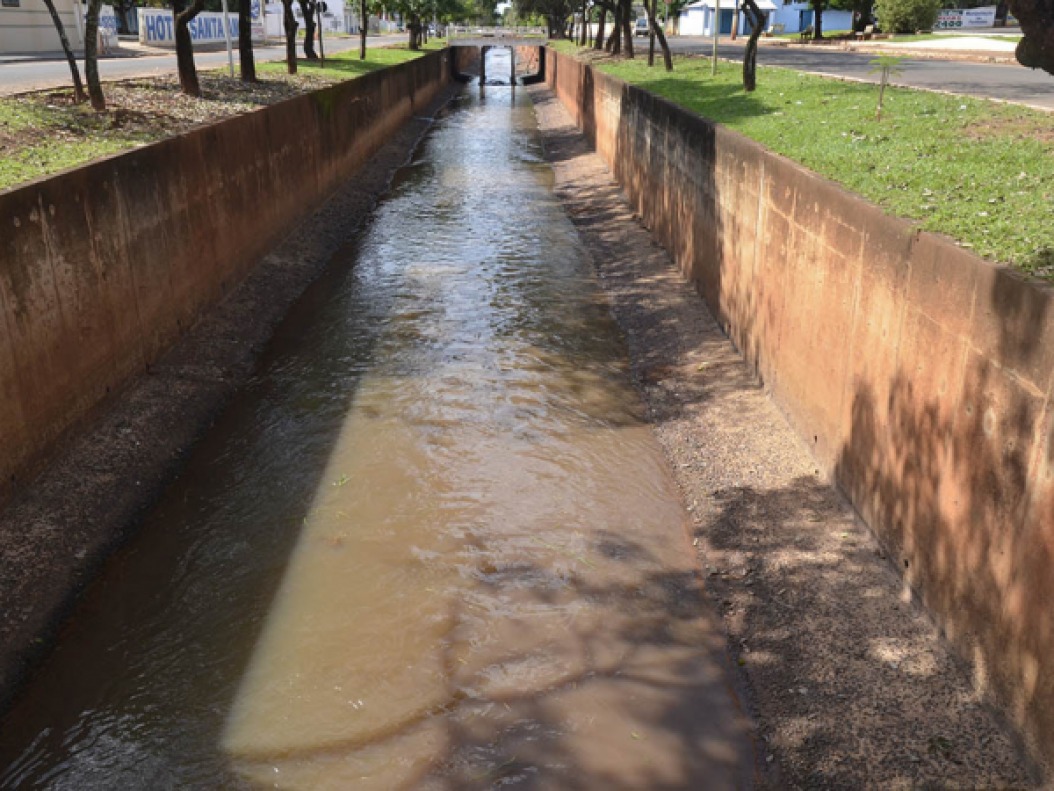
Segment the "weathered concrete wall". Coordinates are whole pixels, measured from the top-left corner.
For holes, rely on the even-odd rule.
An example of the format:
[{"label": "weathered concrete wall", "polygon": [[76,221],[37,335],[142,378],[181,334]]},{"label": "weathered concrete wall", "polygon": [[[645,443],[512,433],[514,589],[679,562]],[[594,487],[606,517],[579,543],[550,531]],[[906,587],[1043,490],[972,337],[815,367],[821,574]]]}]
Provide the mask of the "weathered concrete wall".
[{"label": "weathered concrete wall", "polygon": [[672,253],[823,465],[890,550],[911,586],[921,595],[973,668],[978,685],[1004,704],[1040,756],[1054,761],[1054,416],[1050,397],[1054,380],[1054,314],[1051,291],[889,216],[864,200],[740,136],[561,55],[547,51],[547,80],[607,161],[642,217]]},{"label": "weathered concrete wall", "polygon": [[452,46],[450,50],[452,54],[452,61],[454,69],[459,75],[471,75],[478,76],[481,56],[480,48],[475,46]]},{"label": "weathered concrete wall", "polygon": [[63,431],[135,372],[143,370],[212,303],[242,278],[260,256],[340,185],[419,107],[426,105],[450,77],[445,51],[312,93],[0,194],[0,469],[0,493],[10,489],[15,475]]},{"label": "weathered concrete wall", "polygon": [[527,46],[519,46],[514,48],[515,52],[517,75],[535,75],[539,73],[540,69],[541,47]]}]

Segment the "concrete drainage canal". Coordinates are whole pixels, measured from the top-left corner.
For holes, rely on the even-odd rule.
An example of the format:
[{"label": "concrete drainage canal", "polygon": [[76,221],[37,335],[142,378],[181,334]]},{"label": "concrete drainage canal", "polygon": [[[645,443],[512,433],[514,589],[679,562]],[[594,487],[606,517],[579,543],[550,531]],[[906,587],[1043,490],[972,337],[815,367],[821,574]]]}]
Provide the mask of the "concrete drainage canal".
[{"label": "concrete drainage canal", "polygon": [[[460,93],[376,210],[371,224],[294,307],[276,334],[253,379],[194,453],[183,473],[82,598],[55,646],[2,721],[2,786],[65,788],[466,788],[513,784],[586,788],[727,787],[749,785],[755,761],[745,721],[724,672],[721,628],[702,603],[681,504],[630,383],[625,349],[575,231],[554,198],[529,99],[514,88],[472,84]],[[509,74],[507,49],[487,53],[490,76]]]}]

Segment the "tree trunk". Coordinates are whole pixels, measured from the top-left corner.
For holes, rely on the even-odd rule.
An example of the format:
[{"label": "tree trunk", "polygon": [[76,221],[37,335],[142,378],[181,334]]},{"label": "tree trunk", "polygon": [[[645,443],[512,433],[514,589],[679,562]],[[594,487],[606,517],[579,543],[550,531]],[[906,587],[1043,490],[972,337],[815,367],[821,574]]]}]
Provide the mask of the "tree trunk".
[{"label": "tree trunk", "polygon": [[315,12],[316,5],[315,0],[298,0],[304,19],[305,35],[303,46],[305,59],[312,60],[317,60],[318,56],[314,48],[315,34],[316,29]]},{"label": "tree trunk", "polygon": [[654,52],[654,41],[658,39],[663,55],[665,70],[669,72],[673,71],[672,55],[664,32],[658,22],[656,16],[657,4],[658,0],[651,0],[651,4],[645,6],[649,17],[649,23],[651,27],[651,47],[649,55],[649,65],[651,65]]},{"label": "tree trunk", "polygon": [[238,16],[239,24],[239,38],[238,43],[241,80],[247,82],[256,82],[256,76],[252,37],[251,0],[239,0]]},{"label": "tree trunk", "polygon": [[360,0],[360,60],[366,60],[368,20],[368,9],[367,0]]},{"label": "tree trunk", "polygon": [[298,24],[292,9],[292,4],[293,0],[282,0],[284,29],[286,38],[286,53],[287,73],[292,74],[297,74],[296,39]]},{"label": "tree trunk", "polygon": [[[81,104],[87,97],[82,83],[78,66],[60,17],[54,4],[54,0],[44,0],[44,1],[60,39],[61,44],[69,66],[74,87],[74,101]],[[75,8],[74,13],[80,13],[79,3]]]},{"label": "tree trunk", "polygon": [[[655,33],[652,25],[653,15],[651,4],[648,0],[645,0],[644,5],[645,11],[649,21],[649,35],[648,58],[648,66],[651,67],[654,65],[655,46]],[[657,2],[657,0],[652,0],[652,2]]]},{"label": "tree trunk", "polygon": [[633,13],[632,8],[632,0],[623,0],[621,4],[622,8],[622,30],[625,46],[626,57],[631,59],[635,57],[634,48],[634,34],[633,25],[631,19]]},{"label": "tree trunk", "polygon": [[106,107],[105,97],[102,90],[98,69],[98,23],[102,0],[89,0],[85,24],[85,75],[88,86],[88,91],[92,108],[97,111],[104,111]]},{"label": "tree trunk", "polygon": [[756,67],[757,43],[764,29],[767,19],[766,15],[761,11],[753,0],[742,0],[744,10],[751,24],[751,31],[745,49],[743,67],[743,86],[745,91],[750,92],[756,90]]},{"label": "tree trunk", "polygon": [[607,9],[602,7],[600,11],[600,14],[598,22],[598,29],[594,39],[594,48],[597,50],[603,50],[605,39],[605,26],[607,13]]},{"label": "tree trunk", "polygon": [[824,0],[812,0],[812,6],[814,11],[813,36],[813,40],[822,40],[823,36],[823,23],[822,16]]},{"label": "tree trunk", "polygon": [[192,39],[189,30],[189,24],[203,9],[205,0],[194,0],[188,5],[184,6],[183,0],[175,0],[173,9],[175,20],[175,41],[177,61],[177,68],[181,90],[184,94],[197,97],[201,95],[201,90],[194,59]]},{"label": "tree trunk", "polygon": [[1009,9],[1019,21],[1024,36],[1017,46],[1015,56],[1021,65],[1031,68],[1039,68],[1054,76],[1054,0],[1010,0]]}]

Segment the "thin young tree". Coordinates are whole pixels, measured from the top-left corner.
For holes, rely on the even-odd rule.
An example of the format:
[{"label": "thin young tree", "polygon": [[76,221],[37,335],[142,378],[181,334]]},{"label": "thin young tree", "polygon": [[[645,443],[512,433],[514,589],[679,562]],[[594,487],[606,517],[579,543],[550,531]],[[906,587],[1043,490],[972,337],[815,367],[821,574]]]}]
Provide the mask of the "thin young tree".
[{"label": "thin young tree", "polygon": [[85,21],[85,74],[91,106],[95,110],[100,112],[106,110],[106,103],[98,70],[98,26],[102,0],[89,0]]},{"label": "thin young tree", "polygon": [[[64,27],[53,0],[42,0],[47,8],[57,32],[62,47],[70,69],[74,87],[74,101],[81,104],[87,97],[82,83],[78,65],[67,36]],[[74,12],[79,13],[79,6]]]},{"label": "thin young tree", "polygon": [[245,82],[256,82],[256,76],[252,37],[251,0],[239,0],[238,16],[239,26],[239,38],[238,42],[239,52],[240,74],[241,80]]}]

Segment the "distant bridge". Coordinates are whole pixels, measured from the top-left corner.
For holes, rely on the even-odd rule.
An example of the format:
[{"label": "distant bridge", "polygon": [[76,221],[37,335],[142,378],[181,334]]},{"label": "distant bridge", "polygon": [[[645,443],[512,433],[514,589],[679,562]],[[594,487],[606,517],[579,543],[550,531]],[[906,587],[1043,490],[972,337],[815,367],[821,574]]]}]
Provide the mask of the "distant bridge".
[{"label": "distant bridge", "polygon": [[548,43],[547,29],[540,27],[482,27],[448,26],[447,31],[447,43],[451,46],[501,47],[544,46]]}]

